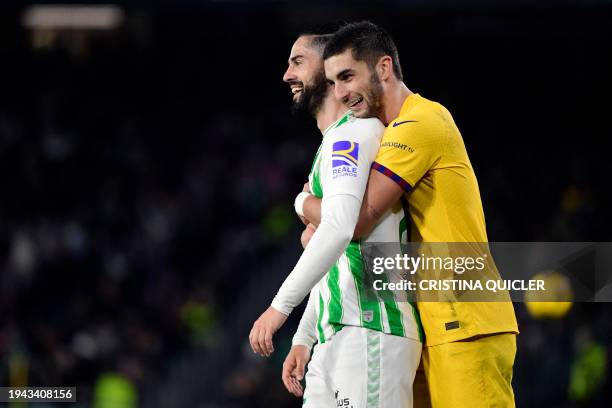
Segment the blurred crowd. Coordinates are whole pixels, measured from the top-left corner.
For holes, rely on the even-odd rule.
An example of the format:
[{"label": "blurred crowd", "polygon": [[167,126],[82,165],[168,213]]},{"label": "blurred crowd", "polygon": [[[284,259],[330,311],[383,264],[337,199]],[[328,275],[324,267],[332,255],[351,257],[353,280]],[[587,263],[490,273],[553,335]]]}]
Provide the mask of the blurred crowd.
[{"label": "blurred crowd", "polygon": [[[2,41],[3,67],[0,107],[0,384],[78,386],[78,406],[110,407],[163,406],[238,407],[297,407],[301,404],[282,389],[280,370],[301,310],[296,311],[276,339],[276,352],[269,362],[253,355],[246,344],[249,327],[264,309],[298,257],[301,225],[291,209],[294,195],[301,190],[320,137],[313,123],[289,115],[290,96],[280,81],[294,32],[284,26],[284,38],[274,45],[257,41],[250,47],[248,37],[262,29],[253,15],[273,21],[274,15],[261,16],[251,10],[239,15],[250,20],[233,31],[212,20],[233,14],[230,9],[199,17],[211,23],[205,30],[196,24],[198,18],[186,16],[136,21],[116,34],[75,37],[76,33],[63,33],[41,46],[32,46],[32,34],[18,27],[18,14],[3,16]],[[599,167],[603,153],[588,141],[595,129],[537,123],[529,117],[527,125],[503,124],[508,106],[517,106],[524,96],[499,93],[495,103],[487,104],[469,92],[470,85],[453,78],[437,81],[435,70],[428,79],[426,66],[413,68],[406,57],[405,74],[423,81],[408,86],[448,106],[462,131],[479,180],[491,241],[609,241],[609,192]],[[606,400],[611,381],[607,366],[612,344],[612,309],[609,304],[576,304],[563,319],[534,319],[517,303],[520,330],[514,383],[519,406],[598,406]],[[540,108],[541,115],[555,115],[556,107]]]}]

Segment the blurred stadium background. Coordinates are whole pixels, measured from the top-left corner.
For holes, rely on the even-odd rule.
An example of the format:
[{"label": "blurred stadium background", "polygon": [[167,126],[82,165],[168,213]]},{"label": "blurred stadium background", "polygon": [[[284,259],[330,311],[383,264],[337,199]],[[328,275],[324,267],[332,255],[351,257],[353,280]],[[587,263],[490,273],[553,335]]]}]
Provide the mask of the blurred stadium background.
[{"label": "blurred stadium background", "polygon": [[[80,407],[299,407],[302,403],[285,392],[279,374],[301,311],[296,311],[276,337],[276,352],[269,361],[255,357],[247,346],[247,336],[254,319],[263,311],[298,256],[300,226],[291,204],[304,181],[320,137],[313,123],[296,121],[289,113],[290,93],[281,79],[295,34],[313,26],[367,18],[387,28],[396,38],[408,87],[450,108],[462,132],[480,184],[491,241],[612,241],[609,141],[612,29],[611,1],[530,1],[494,0],[349,2],[247,1],[127,1],[108,7],[84,10],[44,8],[9,0],[0,4],[0,385],[77,385]],[[612,305],[581,303],[559,318],[536,318],[516,303],[520,329],[514,383],[518,407],[608,406],[610,398],[609,358],[612,344]]]}]

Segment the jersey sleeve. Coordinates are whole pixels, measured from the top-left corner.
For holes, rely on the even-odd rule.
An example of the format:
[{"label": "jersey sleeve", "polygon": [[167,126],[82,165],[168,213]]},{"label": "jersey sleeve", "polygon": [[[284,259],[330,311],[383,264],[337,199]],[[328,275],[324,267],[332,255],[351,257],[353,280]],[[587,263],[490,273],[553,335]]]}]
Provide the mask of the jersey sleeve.
[{"label": "jersey sleeve", "polygon": [[293,270],[284,281],[272,302],[272,307],[288,316],[292,311],[305,297],[339,258],[351,240],[359,215],[361,204],[358,200],[350,195],[342,194],[323,201],[321,207],[321,223],[313,235]]},{"label": "jersey sleeve", "polygon": [[378,153],[373,163],[372,168],[382,173],[400,185],[406,192],[410,191],[421,178],[438,162],[442,155],[447,141],[448,132],[444,120],[433,118],[421,118],[414,120],[403,121],[399,118],[389,124],[383,136]]},{"label": "jersey sleeve", "polygon": [[376,119],[355,119],[354,122],[334,130],[334,135],[323,147],[320,173],[323,180],[324,188],[323,201],[337,195],[346,194],[354,196],[361,202],[365,191],[371,166],[380,145],[381,136],[384,131],[384,127],[381,122]]}]

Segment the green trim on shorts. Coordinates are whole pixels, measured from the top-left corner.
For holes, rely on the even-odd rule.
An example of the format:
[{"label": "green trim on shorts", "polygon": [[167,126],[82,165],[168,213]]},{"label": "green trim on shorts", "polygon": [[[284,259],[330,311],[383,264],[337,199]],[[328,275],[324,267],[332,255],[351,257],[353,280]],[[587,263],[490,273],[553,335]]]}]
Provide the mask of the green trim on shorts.
[{"label": "green trim on shorts", "polygon": [[368,330],[366,334],[367,340],[367,389],[366,408],[380,408],[380,379],[381,369],[380,364],[381,360],[380,345],[380,339],[381,333],[379,332]]}]

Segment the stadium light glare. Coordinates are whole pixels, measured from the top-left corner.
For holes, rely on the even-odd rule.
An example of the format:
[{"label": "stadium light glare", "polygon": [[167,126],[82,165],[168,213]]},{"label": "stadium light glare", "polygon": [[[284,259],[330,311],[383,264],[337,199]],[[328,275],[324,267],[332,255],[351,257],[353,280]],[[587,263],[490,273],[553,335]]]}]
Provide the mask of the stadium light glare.
[{"label": "stadium light glare", "polygon": [[112,5],[34,5],[26,8],[23,13],[22,18],[22,25],[27,28],[37,30],[77,29],[104,30],[111,30],[117,28],[121,23],[124,17],[124,12],[122,8]]}]

